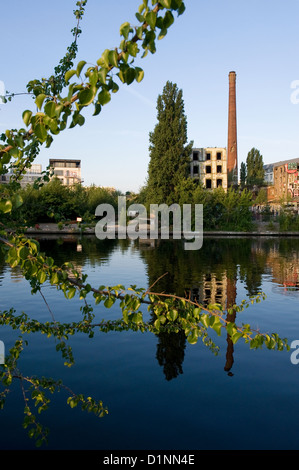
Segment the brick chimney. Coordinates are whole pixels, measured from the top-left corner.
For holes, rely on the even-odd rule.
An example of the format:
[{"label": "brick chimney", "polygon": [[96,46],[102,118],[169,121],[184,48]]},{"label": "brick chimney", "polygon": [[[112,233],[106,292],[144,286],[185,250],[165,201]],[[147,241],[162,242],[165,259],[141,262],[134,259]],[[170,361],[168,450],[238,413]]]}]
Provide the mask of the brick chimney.
[{"label": "brick chimney", "polygon": [[229,94],[228,117],[228,132],[227,155],[227,164],[228,186],[234,185],[238,185],[238,172],[237,149],[237,129],[236,106],[236,73],[233,71],[229,73]]}]

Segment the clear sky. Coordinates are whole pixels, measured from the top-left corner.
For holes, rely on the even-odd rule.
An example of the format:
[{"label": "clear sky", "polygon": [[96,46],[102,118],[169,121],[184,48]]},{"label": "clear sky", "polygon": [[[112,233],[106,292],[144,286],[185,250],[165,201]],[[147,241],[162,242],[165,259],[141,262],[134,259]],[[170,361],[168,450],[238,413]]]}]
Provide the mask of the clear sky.
[{"label": "clear sky", "polygon": [[[290,85],[297,80],[299,90],[299,39],[298,34],[299,0],[185,0],[186,12],[176,19],[165,38],[157,43],[157,53],[136,61],[145,71],[145,78],[140,84],[124,85],[97,117],[93,117],[91,111],[85,112],[86,124],[81,128],[69,129],[57,136],[49,150],[43,148],[36,162],[46,167],[50,158],[74,158],[82,160],[82,175],[85,185],[93,184],[114,187],[123,191],[137,191],[146,180],[149,157],[149,135],[156,123],[156,101],[168,79],[182,88],[188,125],[188,138],[197,147],[227,147],[228,81],[228,73],[233,70],[237,73],[238,162],[245,161],[248,151],[253,147],[259,149],[266,164],[299,156],[299,104],[292,103],[291,96],[295,91]],[[0,27],[0,80],[10,92],[24,92],[29,80],[50,75],[72,41],[71,30],[76,22],[73,13],[76,0],[9,0],[1,10]],[[105,49],[117,47],[120,41],[119,27],[125,20],[137,24],[135,16],[140,0],[88,0],[83,22],[77,61],[83,59],[94,65]],[[24,109],[34,109],[33,100],[27,96],[18,96],[10,104],[0,104],[0,131],[23,126],[21,116]]]}]

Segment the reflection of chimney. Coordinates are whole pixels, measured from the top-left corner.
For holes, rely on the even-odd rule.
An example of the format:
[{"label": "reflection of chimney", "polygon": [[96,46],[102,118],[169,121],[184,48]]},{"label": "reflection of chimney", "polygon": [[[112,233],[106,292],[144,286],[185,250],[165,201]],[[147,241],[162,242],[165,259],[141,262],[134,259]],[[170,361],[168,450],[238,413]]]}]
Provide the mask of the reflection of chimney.
[{"label": "reflection of chimney", "polygon": [[229,74],[229,94],[228,117],[228,132],[227,155],[227,163],[228,185],[237,184],[238,182],[237,150],[237,130],[236,107],[236,73],[232,71]]}]

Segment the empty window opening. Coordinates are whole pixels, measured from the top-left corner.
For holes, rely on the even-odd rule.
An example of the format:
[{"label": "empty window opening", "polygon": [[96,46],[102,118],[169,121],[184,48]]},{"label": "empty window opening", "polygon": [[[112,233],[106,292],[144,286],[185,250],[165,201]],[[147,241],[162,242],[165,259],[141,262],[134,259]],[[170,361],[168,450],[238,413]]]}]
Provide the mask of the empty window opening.
[{"label": "empty window opening", "polygon": [[195,151],[194,153],[193,151],[193,161],[198,161],[199,159],[199,152]]},{"label": "empty window opening", "polygon": [[217,173],[222,173],[222,166],[221,165],[217,165]]},{"label": "empty window opening", "polygon": [[210,174],[211,172],[211,166],[209,165],[207,166],[206,167],[206,173]]},{"label": "empty window opening", "polygon": [[212,180],[211,179],[207,179],[206,182],[206,187],[207,189],[211,189],[212,185]]},{"label": "empty window opening", "polygon": [[206,160],[211,160],[211,153],[207,153],[206,156]]},{"label": "empty window opening", "polygon": [[199,167],[198,166],[194,166],[193,169],[193,173],[194,175],[198,175],[199,173]]},{"label": "empty window opening", "polygon": [[222,187],[222,179],[217,179],[217,187]]},{"label": "empty window opening", "polygon": [[222,156],[222,153],[221,152],[217,152],[217,160],[221,160]]}]

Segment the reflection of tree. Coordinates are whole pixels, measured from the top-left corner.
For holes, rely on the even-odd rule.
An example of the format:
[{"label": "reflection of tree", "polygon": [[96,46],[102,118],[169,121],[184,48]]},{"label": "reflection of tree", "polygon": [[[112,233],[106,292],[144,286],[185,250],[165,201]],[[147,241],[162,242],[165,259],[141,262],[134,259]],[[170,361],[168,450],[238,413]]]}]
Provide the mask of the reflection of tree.
[{"label": "reflection of tree", "polygon": [[[220,303],[224,309],[232,307],[236,302],[236,284],[239,266],[247,283],[247,287],[249,294],[260,287],[265,260],[254,248],[252,251],[252,239],[204,239],[203,249],[196,251],[185,251],[183,243],[179,242],[160,241],[152,250],[141,250],[142,257],[146,260],[149,285],[153,284],[159,277],[163,276],[155,285],[155,291],[172,293],[181,296],[190,296],[201,304],[206,306],[210,303]],[[183,372],[182,367],[187,338],[176,335],[160,334],[157,349],[157,356],[159,364],[163,366],[166,379],[170,380]],[[225,369],[228,373],[231,369],[234,361],[233,355],[234,349],[229,336],[227,336],[227,351]],[[235,321],[235,313],[230,317],[230,321]],[[259,255],[258,263],[253,260]]]},{"label": "reflection of tree", "polygon": [[166,380],[170,380],[178,376],[183,373],[182,365],[184,360],[184,353],[186,345],[186,338],[184,332],[179,333],[160,333],[158,337],[157,352],[156,357],[160,366],[163,367],[163,370]]},{"label": "reflection of tree", "polygon": [[[87,262],[90,266],[94,266],[108,262],[112,254],[119,246],[117,240],[100,240],[95,237],[86,236],[80,237],[71,236],[73,237],[56,238],[43,238],[39,240],[42,251],[46,249],[54,259],[57,265],[61,265],[66,262],[74,262],[77,268],[82,268]],[[81,246],[80,251],[76,250],[79,243]]]}]

